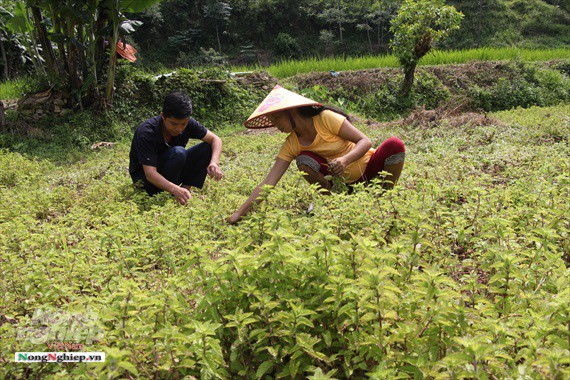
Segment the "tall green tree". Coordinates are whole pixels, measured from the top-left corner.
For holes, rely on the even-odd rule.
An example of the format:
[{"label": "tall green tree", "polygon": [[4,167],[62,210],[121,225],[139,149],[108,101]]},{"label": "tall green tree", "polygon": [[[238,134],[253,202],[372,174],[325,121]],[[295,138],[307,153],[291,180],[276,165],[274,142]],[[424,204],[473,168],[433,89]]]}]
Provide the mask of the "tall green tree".
[{"label": "tall green tree", "polygon": [[211,21],[214,25],[216,34],[216,38],[218,46],[218,50],[221,54],[222,50],[220,35],[220,29],[223,25],[227,23],[230,17],[232,8],[228,2],[222,1],[213,1],[203,6],[204,16],[206,19]]},{"label": "tall green tree", "polygon": [[329,25],[334,25],[335,29],[337,29],[339,34],[339,42],[343,44],[343,33],[344,29],[343,25],[353,21],[351,10],[351,6],[355,4],[353,3],[341,0],[313,0],[307,8],[311,14],[315,16],[322,21]]},{"label": "tall green tree", "polygon": [[403,96],[408,97],[413,85],[415,70],[420,59],[424,56],[435,46],[446,38],[452,32],[459,29],[463,14],[459,12],[452,6],[447,6],[443,0],[405,0],[398,13],[391,23],[391,29],[394,35],[391,45],[393,52],[398,58],[400,63],[404,70],[404,80],[401,91]]},{"label": "tall green tree", "polygon": [[396,14],[402,0],[360,0],[354,4],[353,12],[354,18],[357,22],[356,29],[366,31],[369,49],[372,50],[372,43],[371,32],[376,31],[376,43],[379,49],[383,49],[385,36],[390,21]]}]

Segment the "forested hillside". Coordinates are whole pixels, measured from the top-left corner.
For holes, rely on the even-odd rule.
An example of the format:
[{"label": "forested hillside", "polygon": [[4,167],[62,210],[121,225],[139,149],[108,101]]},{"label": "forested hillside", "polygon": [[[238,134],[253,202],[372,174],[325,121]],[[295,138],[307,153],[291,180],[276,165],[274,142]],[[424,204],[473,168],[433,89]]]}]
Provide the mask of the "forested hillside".
[{"label": "forested hillside", "polygon": [[[134,34],[134,40],[145,63],[161,63],[165,65],[188,65],[222,59],[221,54],[238,63],[265,63],[282,58],[316,55],[384,53],[388,51],[388,45],[391,37],[390,22],[397,12],[402,0],[239,0],[235,1],[185,0],[173,0],[157,4],[135,18],[145,22]],[[569,2],[560,0],[453,0],[446,3],[454,6],[465,15],[460,30],[443,47],[457,49],[485,46],[562,47],[570,45],[570,27]]]},{"label": "forested hillside", "polygon": [[[241,0],[230,1],[208,0],[170,0],[166,1],[139,1],[140,5],[156,3],[142,12],[130,13],[125,9],[126,19],[140,21],[126,26],[134,33],[126,39],[138,49],[139,65],[154,67],[186,67],[209,64],[268,64],[282,59],[315,56],[376,54],[389,52],[389,43],[393,35],[389,24],[399,10],[402,0]],[[446,2],[464,14],[460,30],[454,33],[442,47],[448,49],[460,49],[487,46],[537,48],[570,47],[570,2],[561,0],[451,0]],[[0,63],[1,78],[14,77],[32,63],[23,53],[26,49],[25,39],[15,40],[4,28],[5,14],[0,14],[0,20],[2,59]],[[92,26],[106,21],[102,19],[88,21],[89,7],[106,1],[90,2],[73,1],[65,3],[71,8],[75,7],[81,10],[73,15],[84,25],[86,31]],[[1,0],[0,6],[10,12],[18,2],[14,0]],[[87,35],[83,41],[79,37],[75,42],[79,49],[89,43]],[[44,20],[48,28],[59,26],[51,20]],[[61,35],[57,41],[63,42]],[[61,2],[51,1],[55,5]]]}]

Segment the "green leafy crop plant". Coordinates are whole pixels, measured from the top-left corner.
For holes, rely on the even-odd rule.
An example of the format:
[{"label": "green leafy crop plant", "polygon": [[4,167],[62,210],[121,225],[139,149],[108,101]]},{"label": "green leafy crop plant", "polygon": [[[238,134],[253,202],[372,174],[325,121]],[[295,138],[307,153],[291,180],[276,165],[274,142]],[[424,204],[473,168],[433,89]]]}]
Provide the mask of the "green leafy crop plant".
[{"label": "green leafy crop plant", "polygon": [[[81,152],[82,159],[65,165],[9,151],[0,151],[0,350],[2,378],[157,378],[250,379],[353,378],[482,379],[503,378],[562,379],[570,376],[568,329],[570,319],[569,171],[569,105],[488,113],[493,122],[483,126],[470,123],[417,125],[391,124],[382,129],[366,124],[357,125],[377,144],[392,133],[405,140],[407,148],[406,166],[395,190],[385,193],[380,186],[356,187],[351,194],[340,188],[325,197],[291,168],[277,187],[264,190],[265,201],[235,227],[223,221],[242,202],[267,170],[285,136],[271,131],[252,134],[231,128],[221,132],[225,148],[221,166],[227,175],[221,182],[209,181],[203,190],[194,190],[190,205],[182,208],[166,194],[150,198],[132,189],[126,169],[128,143],[122,142],[108,149]],[[47,342],[72,341],[85,344],[85,351],[105,351],[107,358],[104,364],[13,363],[15,351],[48,351]]]}]

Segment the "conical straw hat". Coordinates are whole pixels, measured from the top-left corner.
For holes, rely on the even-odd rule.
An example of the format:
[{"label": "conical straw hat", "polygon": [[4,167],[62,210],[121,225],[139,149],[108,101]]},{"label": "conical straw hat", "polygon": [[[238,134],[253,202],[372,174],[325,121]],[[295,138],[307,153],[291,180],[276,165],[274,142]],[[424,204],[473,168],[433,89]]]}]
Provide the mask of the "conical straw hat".
[{"label": "conical straw hat", "polygon": [[248,128],[265,128],[274,126],[272,122],[266,117],[266,115],[279,111],[305,106],[322,106],[322,104],[285,89],[277,84],[273,89],[261,103],[244,124]]}]

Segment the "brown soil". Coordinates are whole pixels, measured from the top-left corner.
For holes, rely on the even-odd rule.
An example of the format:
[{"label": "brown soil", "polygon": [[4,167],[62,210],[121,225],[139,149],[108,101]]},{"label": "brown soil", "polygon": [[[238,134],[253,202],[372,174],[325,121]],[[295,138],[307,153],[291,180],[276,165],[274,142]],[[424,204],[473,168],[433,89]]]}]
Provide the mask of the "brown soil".
[{"label": "brown soil", "polygon": [[442,125],[453,128],[495,125],[499,125],[502,123],[497,119],[493,118],[483,112],[463,112],[461,108],[449,109],[443,107],[433,110],[427,110],[422,106],[414,110],[410,115],[405,118],[388,122],[381,122],[371,119],[363,119],[353,115],[350,115],[354,122],[366,124],[374,129],[381,129],[390,126],[405,126],[415,128],[433,128]]},{"label": "brown soil", "polygon": [[[421,66],[416,70],[417,74],[426,72],[436,77],[453,93],[460,93],[474,85],[485,87],[493,85],[500,78],[510,78],[514,72],[507,62],[476,61],[471,63],[430,66]],[[302,74],[289,78],[301,88],[306,88],[321,85],[333,91],[341,88],[345,90],[358,89],[359,93],[373,92],[380,86],[387,83],[389,79],[393,79],[397,76],[402,75],[402,70],[395,68],[380,68],[373,69],[350,71],[341,71],[335,78],[326,72],[317,72]]]}]

